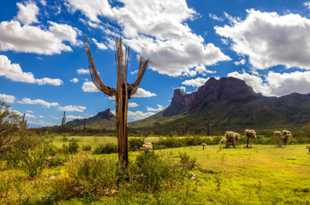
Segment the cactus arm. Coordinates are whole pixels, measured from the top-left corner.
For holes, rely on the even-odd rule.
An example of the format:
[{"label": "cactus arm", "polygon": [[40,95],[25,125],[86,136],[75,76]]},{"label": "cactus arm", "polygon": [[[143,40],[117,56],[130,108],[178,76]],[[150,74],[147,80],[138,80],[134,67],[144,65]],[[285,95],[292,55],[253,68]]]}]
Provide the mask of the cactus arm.
[{"label": "cactus arm", "polygon": [[88,45],[85,45],[86,54],[87,54],[89,62],[89,69],[91,76],[93,82],[98,89],[104,93],[109,96],[113,96],[115,95],[115,91],[114,89],[110,87],[105,85],[102,80],[101,80],[96,68],[90,49]]},{"label": "cactus arm", "polygon": [[149,60],[145,60],[144,58],[140,57],[139,66],[137,77],[136,81],[133,83],[128,85],[129,91],[129,97],[131,97],[136,93],[138,88],[140,84],[147,67],[149,63]]}]

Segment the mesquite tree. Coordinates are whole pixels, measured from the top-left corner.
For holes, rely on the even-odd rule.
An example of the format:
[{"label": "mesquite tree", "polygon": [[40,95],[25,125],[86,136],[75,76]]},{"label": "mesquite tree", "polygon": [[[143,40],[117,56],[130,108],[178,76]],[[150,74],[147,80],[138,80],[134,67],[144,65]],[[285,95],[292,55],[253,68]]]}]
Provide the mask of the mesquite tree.
[{"label": "mesquite tree", "polygon": [[136,93],[149,62],[146,58],[140,57],[137,78],[134,83],[131,84],[127,82],[127,78],[128,58],[129,51],[128,47],[124,47],[121,39],[117,39],[115,42],[116,51],[115,58],[117,66],[117,81],[115,89],[107,86],[104,83],[101,79],[97,71],[90,49],[88,44],[86,43],[85,47],[89,62],[89,68],[92,80],[98,89],[105,94],[112,97],[115,97],[116,105],[116,122],[118,145],[118,151],[119,163],[122,168],[127,168],[128,164],[128,127],[127,120],[128,104],[128,100]]}]

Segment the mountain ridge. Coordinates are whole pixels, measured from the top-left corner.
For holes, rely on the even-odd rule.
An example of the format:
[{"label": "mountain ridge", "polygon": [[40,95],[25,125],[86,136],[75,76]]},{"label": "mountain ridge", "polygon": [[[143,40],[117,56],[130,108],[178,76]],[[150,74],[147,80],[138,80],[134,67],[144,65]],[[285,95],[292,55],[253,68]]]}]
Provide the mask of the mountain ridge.
[{"label": "mountain ridge", "polygon": [[[169,133],[173,132],[182,134],[189,133],[207,133],[211,131],[215,133],[230,129],[235,130],[241,130],[246,128],[263,129],[302,127],[310,123],[310,94],[304,94],[294,93],[280,97],[268,97],[256,92],[242,80],[231,77],[217,79],[211,77],[204,85],[198,88],[196,92],[186,93],[180,89],[175,90],[170,104],[166,109],[156,114],[145,119],[130,123],[128,127],[132,130],[137,130],[142,132]],[[114,129],[116,119],[109,109],[85,120],[87,127],[98,128],[107,128]],[[75,120],[67,123],[68,125],[81,127],[81,124],[84,120]]]}]

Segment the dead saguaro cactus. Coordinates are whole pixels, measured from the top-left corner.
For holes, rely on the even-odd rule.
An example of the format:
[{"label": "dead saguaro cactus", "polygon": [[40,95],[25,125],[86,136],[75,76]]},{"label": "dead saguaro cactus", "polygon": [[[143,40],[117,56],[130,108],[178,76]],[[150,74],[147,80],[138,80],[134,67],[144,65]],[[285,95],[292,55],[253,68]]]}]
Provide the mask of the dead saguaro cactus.
[{"label": "dead saguaro cactus", "polygon": [[61,128],[64,128],[66,123],[66,112],[64,112],[63,115],[61,123]]},{"label": "dead saguaro cactus", "polygon": [[124,47],[121,39],[115,40],[116,52],[115,58],[117,66],[117,81],[115,89],[110,87],[106,86],[102,80],[101,80],[95,65],[91,52],[88,44],[86,43],[85,47],[89,62],[89,68],[92,80],[95,85],[100,91],[109,96],[115,97],[116,103],[116,122],[118,145],[118,151],[119,163],[122,168],[127,168],[128,164],[128,127],[127,123],[128,101],[137,91],[138,88],[144,74],[149,62],[146,58],[140,57],[137,78],[134,83],[131,84],[127,82],[127,78],[128,60],[129,51],[128,47]]}]

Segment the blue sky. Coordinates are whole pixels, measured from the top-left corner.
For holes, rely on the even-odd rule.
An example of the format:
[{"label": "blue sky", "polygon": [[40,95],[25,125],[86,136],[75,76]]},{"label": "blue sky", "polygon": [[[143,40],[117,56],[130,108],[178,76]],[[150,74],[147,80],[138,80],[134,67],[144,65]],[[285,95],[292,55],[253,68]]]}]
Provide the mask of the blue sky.
[{"label": "blue sky", "polygon": [[113,39],[120,35],[131,49],[128,80],[135,81],[138,55],[150,59],[151,63],[142,81],[138,95],[131,100],[129,115],[131,121],[144,118],[157,112],[169,105],[174,89],[180,87],[189,92],[194,91],[210,77],[221,77],[232,76],[242,79],[256,91],[269,96],[281,96],[296,92],[305,94],[310,92],[310,30],[310,4],[306,1],[278,0],[234,0],[230,1],[224,0],[160,0],[156,1],[130,0],[111,1],[103,0],[92,1],[82,0],[13,0],[5,2],[0,11],[0,99],[8,103],[17,112],[26,113],[31,126],[46,126],[60,123],[63,110],[71,119],[87,117],[108,108],[114,109],[114,102],[96,90],[90,81],[89,73],[85,71],[88,65],[82,43],[84,36],[88,37],[95,61],[102,78],[106,84],[115,87],[115,69]]}]

